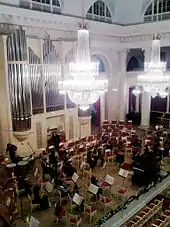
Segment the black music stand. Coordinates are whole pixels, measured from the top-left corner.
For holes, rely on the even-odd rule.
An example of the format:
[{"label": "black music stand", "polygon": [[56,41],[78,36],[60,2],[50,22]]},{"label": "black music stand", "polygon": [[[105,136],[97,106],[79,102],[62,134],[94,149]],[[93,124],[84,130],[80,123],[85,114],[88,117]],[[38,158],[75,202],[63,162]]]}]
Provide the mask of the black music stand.
[{"label": "black music stand", "polygon": [[121,178],[122,178],[123,182],[122,181],[123,185],[124,187],[124,182],[125,180],[128,176],[129,172],[128,171],[121,168],[120,167],[119,173],[118,173]]}]

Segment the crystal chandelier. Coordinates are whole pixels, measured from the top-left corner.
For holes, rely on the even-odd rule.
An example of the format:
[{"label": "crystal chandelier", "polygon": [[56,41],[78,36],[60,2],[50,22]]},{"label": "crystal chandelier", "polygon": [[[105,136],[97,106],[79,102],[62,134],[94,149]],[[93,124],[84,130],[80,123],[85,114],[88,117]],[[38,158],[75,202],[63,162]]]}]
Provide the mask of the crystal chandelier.
[{"label": "crystal chandelier", "polygon": [[99,72],[99,66],[98,62],[92,62],[91,60],[90,53],[89,36],[89,32],[85,24],[84,23],[80,25],[80,27],[78,31],[78,37],[77,44],[76,57],[75,62],[73,62],[69,63],[69,73],[68,77],[65,77],[63,81],[59,81],[59,89],[61,93],[67,93],[71,101],[77,105],[83,110],[87,110],[91,104],[95,103],[99,98],[101,94],[107,91],[108,84],[108,80],[104,78],[102,79],[98,78]]},{"label": "crystal chandelier", "polygon": [[170,82],[170,76],[163,75],[166,70],[166,62],[164,62],[160,61],[160,36],[158,36],[158,35],[153,37],[151,54],[151,58],[150,62],[145,62],[144,67],[144,71],[146,72],[142,75],[139,75],[138,78],[138,85],[143,87],[143,90],[146,92],[150,93],[153,98],[157,96],[157,95],[163,98],[164,98],[169,94],[166,92],[166,88],[169,86]]}]

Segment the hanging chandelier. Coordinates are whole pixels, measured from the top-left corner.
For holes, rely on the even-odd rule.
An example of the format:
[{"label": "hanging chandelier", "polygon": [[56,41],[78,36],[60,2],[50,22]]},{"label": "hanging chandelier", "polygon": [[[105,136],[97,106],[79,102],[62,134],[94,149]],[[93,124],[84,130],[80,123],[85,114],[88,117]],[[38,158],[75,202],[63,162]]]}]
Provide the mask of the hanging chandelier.
[{"label": "hanging chandelier", "polygon": [[[150,93],[153,98],[157,96],[164,98],[168,95],[168,91],[167,93],[166,90],[170,83],[170,76],[163,75],[166,70],[166,62],[162,62],[160,59],[160,36],[158,35],[153,37],[151,53],[151,58],[150,62],[145,62],[144,65],[144,69],[145,73],[143,75],[139,75],[138,78],[138,85],[143,87],[143,90],[146,92]],[[133,92],[137,94],[137,92],[135,92],[136,88]]]},{"label": "hanging chandelier", "polygon": [[79,108],[83,110],[87,110],[91,104],[95,103],[99,98],[101,94],[107,91],[108,84],[108,80],[104,78],[102,79],[98,78],[99,72],[99,63],[97,62],[92,62],[91,60],[90,53],[89,36],[89,32],[86,25],[83,23],[84,24],[80,24],[80,26],[78,30],[78,36],[75,62],[73,62],[69,63],[69,72],[68,76],[63,79],[65,80],[59,81],[59,89],[61,93],[67,93],[70,100],[74,103],[79,106]]}]

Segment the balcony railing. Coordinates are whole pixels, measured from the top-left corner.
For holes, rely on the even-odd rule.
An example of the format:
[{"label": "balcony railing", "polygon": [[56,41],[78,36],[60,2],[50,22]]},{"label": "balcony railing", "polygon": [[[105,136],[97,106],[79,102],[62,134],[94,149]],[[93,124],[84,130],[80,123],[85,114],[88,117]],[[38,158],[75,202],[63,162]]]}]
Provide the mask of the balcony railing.
[{"label": "balcony railing", "polygon": [[112,23],[112,18],[99,15],[98,15],[87,13],[86,17],[87,19],[96,21],[108,23]]},{"label": "balcony railing", "polygon": [[162,20],[166,20],[170,19],[170,12],[164,12],[166,13],[162,13],[153,15],[148,15],[144,16],[144,22],[148,22],[157,21],[158,19],[158,21]]},{"label": "balcony railing", "polygon": [[[160,178],[158,183],[155,185],[151,185],[144,189],[139,190],[141,191],[143,190],[144,192],[140,194],[140,192],[137,193],[133,196],[135,197],[133,200],[132,196],[130,199],[132,198],[132,201],[129,202],[129,204],[123,204],[121,205],[122,209],[114,214],[114,210],[110,212],[104,217],[95,224],[94,227],[100,227],[98,226],[107,227],[117,227],[124,226],[122,225],[126,222],[140,210],[149,202],[153,199],[158,195],[160,194],[169,187],[170,183],[170,175],[165,173],[163,173],[163,174]],[[118,209],[117,207],[115,210]]]},{"label": "balcony railing", "polygon": [[61,7],[56,5],[42,3],[31,1],[33,0],[21,0],[20,3],[20,7],[24,8],[29,9],[40,11],[52,13],[56,14],[60,14],[61,12]]}]

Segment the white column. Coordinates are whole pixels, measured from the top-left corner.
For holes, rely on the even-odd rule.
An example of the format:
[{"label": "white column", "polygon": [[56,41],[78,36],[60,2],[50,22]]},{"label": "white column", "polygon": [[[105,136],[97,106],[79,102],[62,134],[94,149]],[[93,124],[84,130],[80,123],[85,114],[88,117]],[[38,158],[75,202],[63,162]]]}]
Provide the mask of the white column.
[{"label": "white column", "polygon": [[[142,97],[142,101],[141,116],[141,125],[144,126],[149,126],[150,124],[150,116],[151,102],[151,98],[150,94],[144,91],[143,90]],[[150,61],[151,55],[151,47],[148,47],[143,50],[144,51],[145,61],[148,62]]]},{"label": "white column", "polygon": [[100,123],[102,124],[105,119],[105,94],[102,94],[100,97]]},{"label": "white column", "polygon": [[0,36],[0,55],[1,59],[0,70],[1,77],[0,75],[0,98],[1,102],[0,115],[0,153],[3,152],[5,152],[6,146],[6,144],[10,142],[13,143],[13,134],[12,123],[11,108],[11,104],[9,88],[8,79],[8,72],[7,55],[6,40],[6,36]]},{"label": "white column", "polygon": [[150,115],[151,101],[151,97],[149,93],[145,92],[143,92],[142,95],[142,101],[141,116],[141,125],[144,126],[149,126],[150,124]]},{"label": "white column", "polygon": [[169,113],[169,104],[170,100],[169,91],[168,92],[167,101],[167,105],[166,112]]},{"label": "white column", "polygon": [[139,100],[140,96],[138,94],[136,97],[136,107],[135,112],[138,113],[139,111]]},{"label": "white column", "polygon": [[119,52],[119,66],[120,64],[119,73],[119,92],[118,90],[119,98],[119,120],[124,120],[125,118],[127,107],[126,109],[127,103],[127,90],[126,73],[126,60],[128,51],[127,50],[123,50]]},{"label": "white column", "polygon": [[107,101],[108,119],[109,121],[114,120],[124,119],[126,111],[126,95],[127,91],[126,78],[126,60],[127,52],[126,50],[120,51],[113,49],[111,53],[110,59],[112,59],[111,70],[109,80],[109,85],[107,95]]}]

